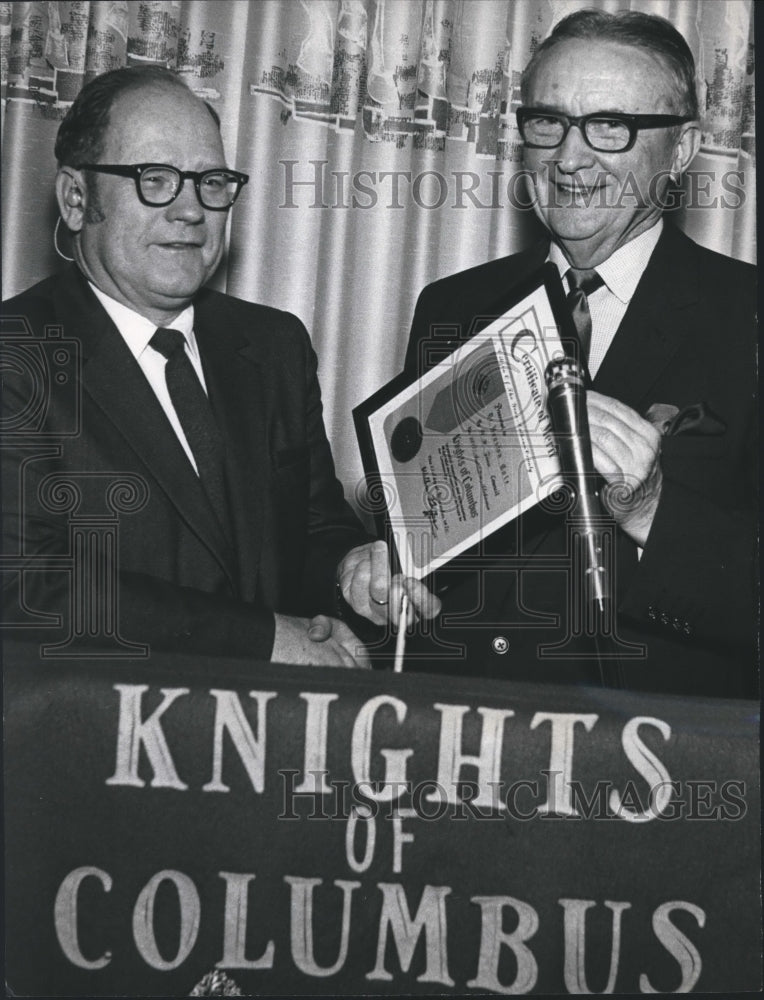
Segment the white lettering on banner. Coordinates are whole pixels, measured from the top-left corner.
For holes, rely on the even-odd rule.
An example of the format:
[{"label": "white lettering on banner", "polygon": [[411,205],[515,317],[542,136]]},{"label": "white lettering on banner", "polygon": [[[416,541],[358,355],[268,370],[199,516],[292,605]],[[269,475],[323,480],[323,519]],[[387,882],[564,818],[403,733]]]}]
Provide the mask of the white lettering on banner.
[{"label": "white lettering on banner", "polygon": [[[525,943],[537,932],[539,925],[538,914],[532,906],[510,896],[473,896],[471,902],[481,907],[482,922],[477,976],[466,983],[468,987],[505,994],[521,994],[530,992],[536,984],[538,967],[535,957]],[[503,945],[510,947],[515,955],[517,970],[515,981],[509,985],[502,984],[498,977],[501,949]],[[511,933],[503,932],[503,912],[505,907],[512,907],[517,914],[518,921],[516,929]]]},{"label": "white lettering on banner", "polygon": [[[425,968],[416,981],[455,986],[448,969],[447,899],[453,887],[425,885],[416,914],[412,918],[403,883],[375,883],[382,895],[375,966],[366,976],[367,980],[391,981],[394,977],[384,963],[391,935],[403,973],[408,972],[423,931],[425,938]],[[475,895],[469,901],[481,908],[481,925],[475,978],[467,981],[466,987],[504,994],[520,994],[532,991],[538,979],[538,963],[528,943],[539,930],[540,922],[535,907],[510,895]],[[162,971],[174,970],[189,958],[197,941],[201,918],[202,902],[193,879],[180,871],[164,870],[153,875],[139,893],[133,911],[132,930],[136,951],[147,965]],[[283,880],[290,888],[290,921],[291,956],[296,968],[308,976],[327,978],[343,970],[349,953],[354,899],[360,898],[368,908],[368,893],[354,894],[362,883],[336,878],[331,885],[342,892],[342,915],[337,958],[331,966],[319,966],[314,957],[314,926],[327,920],[314,919],[314,889],[323,885],[323,879],[284,875]],[[277,941],[269,939],[259,960],[246,959],[245,949],[248,927],[248,892],[256,874],[219,871],[226,884],[223,924],[223,955],[216,965],[219,969],[274,969]],[[65,876],[55,898],[54,919],[56,934],[64,955],[73,965],[89,971],[104,968],[113,958],[109,949],[96,958],[88,958],[82,952],[78,936],[80,886],[86,878],[98,878],[106,894],[112,891],[112,875],[98,867],[82,866]],[[659,905],[652,914],[652,930],[659,943],[677,961],[681,979],[675,992],[689,992],[696,984],[703,968],[696,945],[669,920],[674,909],[691,913],[702,930],[707,914],[690,901],[674,900]],[[585,920],[587,911],[598,904],[592,900],[562,898],[557,901],[564,910],[564,972],[566,988],[572,993],[589,993],[586,978]],[[158,887],[166,880],[175,886],[179,903],[178,951],[173,959],[164,959],[158,951],[153,922],[153,910]],[[611,960],[605,993],[629,992],[625,983],[617,984],[621,939],[621,915],[632,903],[603,901],[612,914]],[[511,984],[499,980],[500,962],[504,946],[513,952],[517,972]],[[112,910],[98,914],[100,924],[109,929],[122,923]],[[667,992],[653,987],[646,974],[640,975],[639,988],[642,993]],[[510,933],[503,930],[505,910],[513,910],[517,927]],[[86,914],[87,924],[93,925],[93,913]],[[123,940],[120,957],[124,960],[126,944]]]},{"label": "white lettering on banner", "polygon": [[[132,923],[134,940],[139,953],[147,964],[160,971],[170,971],[181,965],[190,954],[196,942],[200,926],[201,904],[195,883],[186,874],[173,870],[164,870],[155,874],[141,891],[135,903]],[[180,910],[180,923],[178,951],[174,959],[168,961],[162,958],[157,945],[154,930],[154,908],[158,887],[166,881],[174,885],[177,891]]]},{"label": "white lettering on banner", "polygon": [[[559,904],[565,909],[564,922],[564,980],[566,988],[570,994],[588,994],[594,992],[588,988],[585,971],[586,941],[586,911],[597,904],[594,900],[560,899]],[[632,908],[629,902],[614,902],[605,900],[604,905],[612,911],[611,957],[607,983],[602,993],[609,994],[614,993],[620,955],[621,927],[621,915],[624,910]]]},{"label": "white lettering on banner", "polygon": [[[469,706],[435,703],[433,707],[441,713],[441,722],[438,773],[437,783],[446,793],[448,802],[455,805],[461,801],[458,792],[461,768],[466,765],[477,766],[479,795],[471,801],[473,806],[506,809],[498,794],[503,737],[504,721],[515,714],[513,710],[496,709],[479,707],[477,711],[483,718],[480,749],[478,756],[465,754],[462,749],[462,724],[464,715],[469,711]],[[435,791],[425,797],[430,801],[441,801],[440,791]]]},{"label": "white lettering on banner", "polygon": [[356,881],[335,880],[334,885],[343,890],[343,907],[338,958],[332,966],[326,967],[319,966],[314,959],[313,908],[313,889],[324,882],[319,878],[302,878],[285,876],[284,881],[291,886],[291,949],[293,961],[298,969],[307,975],[318,977],[327,977],[335,974],[343,968],[347,957],[349,941],[351,901],[353,891],[362,884]]},{"label": "white lettering on banner", "polygon": [[446,945],[447,933],[445,898],[452,891],[450,887],[425,885],[415,918],[411,917],[406,898],[405,887],[399,884],[378,883],[384,898],[380,924],[375,968],[366,975],[366,979],[390,981],[394,977],[384,967],[388,928],[392,931],[402,971],[407,972],[410,966],[418,939],[424,928],[426,943],[426,967],[424,972],[417,977],[417,982],[433,982],[451,986],[456,985],[448,974]]},{"label": "white lettering on banner", "polygon": [[386,695],[379,695],[367,701],[358,712],[353,728],[351,746],[351,762],[356,783],[370,786],[363,791],[366,797],[380,802],[391,801],[398,797],[406,784],[406,761],[414,753],[413,749],[384,749],[380,751],[386,762],[385,774],[382,789],[378,792],[374,792],[371,774],[371,754],[373,726],[377,711],[384,706],[393,707],[398,724],[404,721],[407,710],[406,704],[399,699]]},{"label": "white lettering on banner", "polygon": [[[385,765],[382,779],[372,778],[373,738],[379,711],[392,709],[397,726],[402,727],[408,715],[405,701],[384,693],[367,700],[356,713],[350,741],[350,763],[355,781],[355,791],[367,802],[397,802],[405,795],[412,796],[422,818],[429,818],[420,808],[425,801],[441,807],[462,806],[506,812],[519,787],[535,788],[535,783],[514,775],[508,790],[501,770],[506,720],[515,717],[515,710],[477,706],[476,712],[482,719],[478,754],[464,752],[463,727],[471,706],[436,703],[431,707],[440,714],[437,779],[420,781],[413,787],[408,780],[409,759],[414,753],[413,748],[381,748],[378,752]],[[139,775],[142,748],[153,771],[150,787],[187,790],[189,786],[178,775],[163,726],[163,716],[172,705],[174,726],[183,726],[181,705],[174,705],[189,688],[161,688],[162,701],[145,720],[142,716],[143,695],[152,690],[146,685],[116,684],[120,696],[115,772],[105,784],[145,787],[146,783]],[[279,696],[273,691],[251,691],[248,695],[258,703],[255,730],[236,691],[213,689],[208,693],[215,701],[211,780],[201,788],[206,792],[231,792],[231,787],[223,781],[223,749],[227,732],[256,793],[263,794],[269,772],[265,768],[268,703]],[[677,787],[665,766],[640,738],[640,726],[653,726],[668,741],[672,727],[658,718],[637,716],[626,721],[620,738],[626,757],[649,786],[650,798],[645,809],[631,781],[623,792],[613,788],[606,800],[604,789],[595,790],[614,817],[636,824],[668,816]],[[535,712],[528,727],[533,730],[548,721],[551,727],[550,768],[540,772],[548,778],[547,801],[528,815],[581,817],[572,800],[585,805],[588,819],[591,805],[578,781],[573,783],[575,728],[579,723],[589,733],[599,718],[596,714]],[[302,692],[298,695],[306,704],[303,737],[303,777],[301,783],[288,791],[292,797],[337,794],[327,764],[329,737],[330,704],[340,698],[338,693]],[[477,781],[470,781],[461,774],[468,766],[477,769]],[[382,731],[390,729],[389,719],[381,722]],[[300,773],[281,768],[281,776]],[[467,800],[462,793],[476,790]],[[430,818],[443,815],[437,809]]]},{"label": "white lettering on banner", "polygon": [[650,803],[646,810],[639,812],[625,807],[620,794],[616,789],[612,790],[609,802],[611,810],[620,817],[631,822],[647,822],[664,813],[668,808],[671,800],[672,788],[670,775],[658,759],[639,737],[639,727],[646,724],[657,729],[666,741],[671,737],[671,728],[665,721],[652,717],[633,717],[625,724],[622,733],[622,745],[629,761],[648,784],[650,789]]},{"label": "white lettering on banner", "polygon": [[[202,772],[194,791],[244,793],[245,813],[267,824],[257,835],[311,837],[313,830],[279,826],[273,796],[251,809],[252,792],[262,796],[295,755],[304,768],[296,793],[309,797],[315,815],[346,822],[332,827],[328,854],[316,847],[317,869],[299,870],[312,851],[289,853],[286,839],[275,860],[264,854],[259,873],[218,870],[225,861],[193,855],[188,874],[156,863],[145,871],[124,846],[114,848],[115,869],[81,865],[62,878],[52,908],[55,933],[65,960],[88,974],[107,967],[114,978],[119,963],[138,962],[160,972],[191,968],[204,949],[206,966],[229,970],[291,972],[322,979],[343,975],[390,983],[403,977],[453,988],[458,965],[459,987],[502,994],[528,993],[538,986],[541,955],[562,951],[556,963],[568,992],[687,992],[698,984],[703,966],[698,946],[687,937],[688,917],[671,918],[678,909],[704,928],[706,913],[692,902],[675,899],[661,904],[640,890],[630,902],[569,897],[601,894],[576,873],[571,886],[542,885],[532,903],[504,893],[530,894],[527,872],[516,880],[513,854],[485,875],[486,854],[478,826],[469,822],[436,860],[446,832],[441,821],[449,804],[463,820],[480,814],[513,835],[523,816],[509,807],[518,786],[537,788],[529,767],[549,780],[526,819],[564,817],[557,826],[603,815],[592,849],[610,851],[614,817],[636,824],[669,817],[676,783],[654,750],[672,740],[671,725],[655,717],[637,716],[606,724],[594,713],[532,711],[461,704],[429,703],[410,713],[406,701],[385,693],[353,704],[355,714],[332,707],[340,693],[210,690],[189,699],[190,689],[115,683],[116,765],[106,784],[147,789],[146,795],[104,793],[102,782],[113,762],[108,754],[97,779],[106,808],[111,797],[132,810],[151,802],[154,811],[117,813],[167,831],[167,794],[150,795],[148,788],[188,790],[174,763],[189,759],[189,720],[204,720],[195,730]],[[613,784],[592,774],[593,765],[627,770],[623,755],[638,776]],[[641,965],[627,974],[619,959],[626,954],[627,934],[638,940]],[[420,799],[444,805],[428,825]],[[627,789],[644,782],[650,791],[648,803]],[[575,765],[581,770],[597,784],[590,799]],[[330,816],[325,795],[343,793]],[[356,796],[363,785],[363,796],[348,808],[346,789]],[[348,879],[341,878],[343,835]],[[603,870],[594,865],[591,878],[601,885]],[[291,857],[300,874],[285,874]],[[473,813],[472,807],[490,808],[495,815]],[[392,871],[401,882],[378,881]],[[422,884],[427,877],[453,885]],[[231,774],[224,772],[224,746]]]},{"label": "white lettering on banner", "polygon": [[329,794],[331,790],[325,779],[327,765],[326,761],[327,747],[329,703],[339,699],[339,694],[301,692],[299,697],[307,702],[305,729],[304,779],[295,789],[295,793]]},{"label": "white lettering on banner", "polygon": [[230,969],[269,969],[273,967],[274,944],[272,940],[268,942],[262,955],[257,959],[249,961],[246,957],[246,937],[248,917],[248,901],[249,885],[255,878],[255,874],[245,874],[220,871],[218,875],[226,881],[225,911],[224,916],[224,955],[217,964],[217,968]]},{"label": "white lettering on banner", "polygon": [[142,787],[146,784],[138,775],[138,770],[141,744],[145,749],[154,772],[150,786],[184,790],[189,787],[178,777],[166,739],[159,720],[163,714],[178,697],[189,694],[189,688],[171,689],[160,689],[164,699],[154,712],[145,720],[141,720],[142,695],[149,690],[148,685],[130,685],[116,684],[113,688],[120,693],[120,707],[115,774],[106,781],[106,785],[125,785]]},{"label": "white lettering on banner", "polygon": [[208,792],[213,791],[228,792],[231,788],[222,782],[223,738],[224,732],[228,732],[256,792],[262,793],[264,789],[264,772],[266,737],[266,708],[268,701],[276,697],[276,692],[249,691],[249,696],[257,701],[257,739],[254,735],[237,694],[233,691],[212,689],[210,693],[216,700],[216,708],[214,728],[213,778],[201,790]]},{"label": "white lettering on banner", "polygon": [[74,965],[87,970],[101,969],[111,961],[111,951],[106,951],[98,959],[88,960],[81,952],[78,937],[78,894],[81,883],[86,877],[94,877],[100,880],[105,892],[110,892],[112,887],[112,877],[98,867],[84,866],[71,871],[63,880],[56,895],[54,906],[54,923],[58,941],[67,959]]},{"label": "white lettering on banner", "polygon": [[[674,909],[684,910],[693,916],[702,930],[705,924],[706,914],[701,908],[691,903],[679,900],[663,903],[655,910],[652,920],[653,931],[658,939],[679,965],[682,978],[681,982],[674,992],[679,993],[690,992],[696,984],[702,971],[702,961],[699,953],[693,944],[669,919],[670,914]],[[639,984],[641,993],[667,992],[666,990],[653,988],[646,974],[641,974]]]},{"label": "white lettering on banner", "polygon": [[591,731],[598,718],[596,714],[551,713],[538,712],[533,717],[529,727],[532,729],[545,722],[551,722],[551,748],[549,772],[551,778],[548,802],[539,808],[539,814],[547,814],[577,816],[577,811],[572,807],[570,783],[572,779],[574,730],[576,723],[581,723],[587,732]]},{"label": "white lettering on banner", "polygon": [[[370,807],[366,805],[352,806],[347,824],[345,843],[347,864],[355,873],[361,873],[367,870],[372,863],[376,841],[376,821]],[[365,822],[365,848],[363,856],[359,862],[355,849],[356,831],[359,819]]]},{"label": "white lettering on banner", "polygon": [[402,871],[402,848],[404,843],[413,843],[415,839],[414,833],[403,832],[403,819],[409,818],[415,818],[417,815],[416,810],[403,807],[399,807],[396,811],[392,818],[393,828],[393,862],[392,869],[395,874],[400,874]]}]

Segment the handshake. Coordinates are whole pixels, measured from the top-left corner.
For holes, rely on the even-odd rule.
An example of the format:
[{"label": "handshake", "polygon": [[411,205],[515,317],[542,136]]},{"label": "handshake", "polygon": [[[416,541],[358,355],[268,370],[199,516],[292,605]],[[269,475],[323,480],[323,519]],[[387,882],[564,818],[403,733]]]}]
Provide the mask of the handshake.
[{"label": "handshake", "polygon": [[[391,624],[398,628],[411,626],[417,618],[434,618],[441,610],[440,600],[419,581],[390,573],[387,544],[379,541],[353,548],[343,559],[338,569],[337,579],[344,599],[355,612],[377,625]],[[370,668],[370,661],[365,646],[345,623],[325,615],[318,615],[310,619],[275,613],[275,633],[271,662],[297,664]],[[404,592],[408,598],[407,621],[400,622],[400,609]]]}]

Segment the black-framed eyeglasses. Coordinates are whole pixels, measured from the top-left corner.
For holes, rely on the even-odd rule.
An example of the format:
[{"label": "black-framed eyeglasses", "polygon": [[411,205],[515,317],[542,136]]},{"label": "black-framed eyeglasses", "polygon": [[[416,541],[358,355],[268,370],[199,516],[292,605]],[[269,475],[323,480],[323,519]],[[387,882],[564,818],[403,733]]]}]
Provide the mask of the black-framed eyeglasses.
[{"label": "black-framed eyeglasses", "polygon": [[82,164],[75,168],[133,178],[138,197],[143,204],[153,207],[161,207],[171,204],[179,195],[187,178],[193,182],[199,202],[204,208],[215,211],[224,211],[231,207],[249,178],[247,174],[227,169],[214,169],[198,172],[180,170],[170,165],[153,163],[127,165],[101,164]]},{"label": "black-framed eyeglasses", "polygon": [[517,123],[525,145],[531,148],[555,148],[563,142],[572,126],[579,128],[588,146],[596,151],[614,153],[627,151],[633,147],[639,131],[645,129],[665,128],[692,121],[693,117],[664,114],[635,114],[600,112],[581,116],[574,116],[531,107],[519,107],[516,112]]}]

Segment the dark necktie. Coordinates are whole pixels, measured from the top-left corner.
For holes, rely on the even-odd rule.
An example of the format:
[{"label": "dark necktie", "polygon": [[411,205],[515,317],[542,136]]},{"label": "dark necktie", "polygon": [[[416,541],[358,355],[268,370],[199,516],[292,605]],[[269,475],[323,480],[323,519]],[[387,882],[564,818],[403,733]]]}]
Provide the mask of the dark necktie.
[{"label": "dark necktie", "polygon": [[591,318],[587,296],[603,285],[604,281],[595,269],[580,269],[570,268],[567,273],[570,290],[567,299],[578,334],[581,351],[581,360],[585,366],[588,366],[592,332]]},{"label": "dark necktie", "polygon": [[224,471],[224,443],[218,428],[207,396],[186,352],[184,335],[176,329],[158,328],[150,341],[150,346],[166,358],[165,377],[169,394],[187,441],[194,457],[202,486],[222,527],[226,530],[228,515]]}]

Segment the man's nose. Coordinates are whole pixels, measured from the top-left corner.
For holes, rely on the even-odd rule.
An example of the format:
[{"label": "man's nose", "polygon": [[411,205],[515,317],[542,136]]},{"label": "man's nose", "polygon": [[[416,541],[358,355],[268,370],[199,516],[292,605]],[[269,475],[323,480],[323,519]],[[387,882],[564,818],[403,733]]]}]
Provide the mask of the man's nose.
[{"label": "man's nose", "polygon": [[192,180],[187,177],[181,179],[181,186],[177,196],[167,207],[167,217],[172,220],[179,219],[184,221],[197,223],[203,221],[205,216],[205,210],[199,201],[195,187]]},{"label": "man's nose", "polygon": [[576,125],[571,125],[562,143],[555,151],[554,160],[563,173],[574,173],[584,168],[592,166],[596,160],[595,153],[586,142],[582,130]]}]

